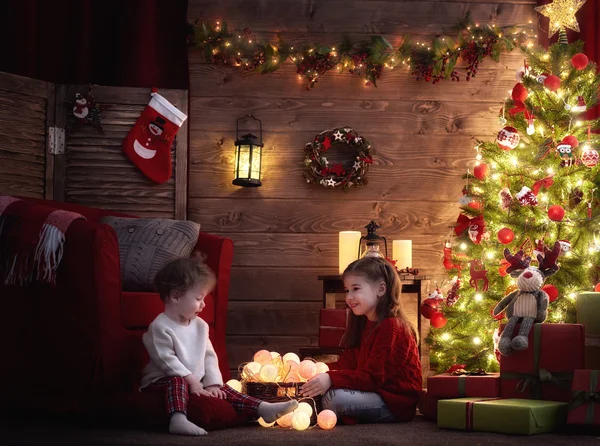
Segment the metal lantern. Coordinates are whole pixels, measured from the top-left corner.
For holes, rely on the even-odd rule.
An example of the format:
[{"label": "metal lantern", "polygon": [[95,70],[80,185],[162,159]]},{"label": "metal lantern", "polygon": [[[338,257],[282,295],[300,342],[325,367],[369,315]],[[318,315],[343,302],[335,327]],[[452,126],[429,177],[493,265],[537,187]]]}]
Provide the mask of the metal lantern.
[{"label": "metal lantern", "polygon": [[[376,231],[380,226],[375,221],[371,221],[365,228],[367,229],[367,236],[361,236],[359,243],[358,258],[367,257],[377,257],[386,258],[388,257],[387,248],[387,241],[385,237],[378,235]],[[384,251],[382,253],[381,248],[383,244]]]},{"label": "metal lantern", "polygon": [[[257,187],[262,185],[260,180],[261,172],[261,165],[262,149],[264,145],[262,141],[262,122],[258,119],[251,115],[238,118],[236,125],[235,158],[234,165],[234,179],[232,183],[239,186]],[[243,135],[240,140],[238,136],[239,122],[242,119],[247,120],[249,117],[259,122],[260,128],[260,138],[257,142],[257,137],[250,133]]]}]

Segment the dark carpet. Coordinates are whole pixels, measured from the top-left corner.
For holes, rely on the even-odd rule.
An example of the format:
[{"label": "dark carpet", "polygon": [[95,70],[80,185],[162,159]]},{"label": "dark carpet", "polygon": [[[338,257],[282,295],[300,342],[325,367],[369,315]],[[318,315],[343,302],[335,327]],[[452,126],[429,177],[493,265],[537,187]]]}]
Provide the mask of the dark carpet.
[{"label": "dark carpet", "polygon": [[332,431],[322,431],[319,427],[300,432],[288,429],[274,428],[266,429],[256,425],[210,432],[206,437],[182,437],[160,432],[121,428],[92,426],[84,423],[69,423],[59,420],[30,421],[21,419],[3,418],[0,424],[0,445],[40,445],[75,446],[114,445],[150,446],[223,445],[241,446],[256,445],[276,445],[280,446],[317,445],[323,446],[360,444],[364,446],[400,444],[405,445],[584,445],[600,446],[600,431],[564,430],[558,433],[529,436],[515,436],[490,433],[470,432],[438,429],[435,424],[419,416],[413,422],[404,424],[337,426]]}]

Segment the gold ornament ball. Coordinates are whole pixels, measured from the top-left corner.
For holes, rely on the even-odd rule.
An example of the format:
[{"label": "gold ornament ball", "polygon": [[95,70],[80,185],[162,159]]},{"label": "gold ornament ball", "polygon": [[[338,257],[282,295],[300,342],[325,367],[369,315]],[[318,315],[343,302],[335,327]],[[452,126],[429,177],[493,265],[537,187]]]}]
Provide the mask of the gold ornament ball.
[{"label": "gold ornament ball", "polygon": [[337,415],[332,411],[327,409],[320,412],[317,417],[317,423],[321,429],[328,430],[332,429],[336,425],[337,421]]},{"label": "gold ornament ball", "polygon": [[305,412],[296,410],[293,413],[291,424],[294,429],[299,431],[306,430],[310,425],[310,416]]}]

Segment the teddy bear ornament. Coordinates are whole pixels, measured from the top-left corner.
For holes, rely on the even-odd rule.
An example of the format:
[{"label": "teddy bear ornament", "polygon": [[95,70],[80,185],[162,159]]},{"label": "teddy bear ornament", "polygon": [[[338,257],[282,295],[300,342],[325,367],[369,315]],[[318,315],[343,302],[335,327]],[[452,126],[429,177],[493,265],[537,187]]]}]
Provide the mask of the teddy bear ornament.
[{"label": "teddy bear ornament", "polygon": [[[505,296],[494,308],[493,315],[497,317],[505,308],[508,321],[500,337],[498,349],[502,355],[509,355],[515,351],[525,350],[529,347],[528,336],[534,323],[540,323],[546,321],[549,298],[546,292],[541,289],[546,278],[556,273],[560,269],[556,263],[561,250],[561,245],[557,240],[552,250],[544,247],[544,255],[537,254],[538,267],[530,266],[531,257],[525,257],[522,250],[512,256],[507,247],[504,251],[504,257],[510,264],[507,270],[511,277],[516,278],[518,289]],[[518,334],[513,337],[514,330],[519,320],[521,323]]]}]

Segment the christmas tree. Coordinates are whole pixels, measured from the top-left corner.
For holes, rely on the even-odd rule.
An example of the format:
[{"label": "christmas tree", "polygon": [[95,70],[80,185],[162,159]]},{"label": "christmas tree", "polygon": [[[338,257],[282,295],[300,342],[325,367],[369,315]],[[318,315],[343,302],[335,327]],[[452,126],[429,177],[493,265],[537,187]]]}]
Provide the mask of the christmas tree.
[{"label": "christmas tree", "polygon": [[432,293],[422,306],[422,314],[431,319],[432,330],[427,340],[431,345],[431,365],[439,374],[458,363],[468,370],[498,371],[499,367],[494,346],[494,340],[500,320],[493,317],[490,312],[504,296],[517,288],[514,280],[506,272],[505,247],[513,255],[521,250],[537,264],[536,256],[560,241],[559,272],[547,279],[543,288],[549,296],[547,323],[575,322],[575,299],[578,293],[593,290],[600,277],[600,210],[597,199],[600,195],[599,156],[594,147],[599,147],[600,137],[592,132],[599,128],[600,120],[586,120],[586,111],[597,105],[600,80],[595,65],[583,53],[583,42],[568,43],[563,27],[558,42],[547,49],[535,46],[524,48],[526,63],[517,73],[517,82],[508,98],[499,107],[498,135],[489,141],[478,141],[472,172],[466,174],[459,218],[444,247],[444,265],[448,271],[449,285],[442,288],[441,294]]}]

